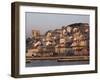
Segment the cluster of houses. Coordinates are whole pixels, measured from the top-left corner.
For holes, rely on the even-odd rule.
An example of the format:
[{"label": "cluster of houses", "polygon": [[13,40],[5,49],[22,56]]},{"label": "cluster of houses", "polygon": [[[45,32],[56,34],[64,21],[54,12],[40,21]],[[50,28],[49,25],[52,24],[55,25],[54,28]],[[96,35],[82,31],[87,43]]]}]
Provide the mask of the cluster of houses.
[{"label": "cluster of houses", "polygon": [[89,53],[89,24],[87,23],[73,23],[75,24],[66,25],[68,26],[63,26],[59,29],[51,30],[49,30],[43,35],[42,36],[39,30],[32,30],[32,38],[27,38],[26,41],[26,50],[27,56],[36,56],[34,57],[39,56],[37,57],[41,56],[39,57],[46,56],[75,56],[73,55],[77,56],[76,55],[78,56],[87,55],[88,57]]}]

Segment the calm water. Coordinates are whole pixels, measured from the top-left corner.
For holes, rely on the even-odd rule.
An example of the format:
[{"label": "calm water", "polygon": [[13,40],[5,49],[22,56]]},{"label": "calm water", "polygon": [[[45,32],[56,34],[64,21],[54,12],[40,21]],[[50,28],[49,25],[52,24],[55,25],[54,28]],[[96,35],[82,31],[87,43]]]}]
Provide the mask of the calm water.
[{"label": "calm water", "polygon": [[30,63],[26,63],[26,67],[33,67],[46,66],[55,66],[58,65],[56,66],[67,65],[76,65],[89,64],[89,61],[72,61],[62,62],[58,62],[55,60],[32,60],[32,62]]}]

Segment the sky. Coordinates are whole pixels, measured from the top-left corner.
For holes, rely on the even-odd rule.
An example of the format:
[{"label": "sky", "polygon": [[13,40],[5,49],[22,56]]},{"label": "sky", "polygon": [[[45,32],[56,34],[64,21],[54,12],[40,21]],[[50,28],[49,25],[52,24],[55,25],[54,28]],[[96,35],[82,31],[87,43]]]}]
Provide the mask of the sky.
[{"label": "sky", "polygon": [[42,35],[47,31],[50,30],[61,29],[62,26],[66,26],[74,23],[88,23],[89,25],[89,15],[85,15],[73,14],[61,14],[47,13],[40,13],[30,12],[26,12],[25,15],[25,30],[26,38],[33,36],[32,35],[32,29],[37,30],[39,30]]}]

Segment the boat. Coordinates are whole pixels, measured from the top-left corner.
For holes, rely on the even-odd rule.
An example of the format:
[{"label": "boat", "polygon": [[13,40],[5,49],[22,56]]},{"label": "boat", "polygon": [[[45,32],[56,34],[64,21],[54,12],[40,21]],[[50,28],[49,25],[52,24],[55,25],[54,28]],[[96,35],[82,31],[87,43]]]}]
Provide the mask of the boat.
[{"label": "boat", "polygon": [[80,56],[82,57],[78,56],[77,57],[67,58],[63,58],[57,59],[58,62],[62,62],[73,61],[89,61],[89,57],[87,56],[82,56],[84,57]]}]

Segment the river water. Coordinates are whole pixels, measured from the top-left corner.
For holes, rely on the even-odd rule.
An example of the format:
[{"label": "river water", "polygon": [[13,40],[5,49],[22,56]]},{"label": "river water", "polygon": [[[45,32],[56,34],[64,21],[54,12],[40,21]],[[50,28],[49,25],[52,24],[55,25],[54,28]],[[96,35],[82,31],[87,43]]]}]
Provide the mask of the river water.
[{"label": "river water", "polygon": [[26,67],[35,67],[48,66],[55,66],[68,65],[80,65],[85,64],[83,65],[88,64],[89,64],[89,61],[73,61],[61,62],[57,62],[57,60],[32,60],[32,62],[30,63],[26,63]]}]

